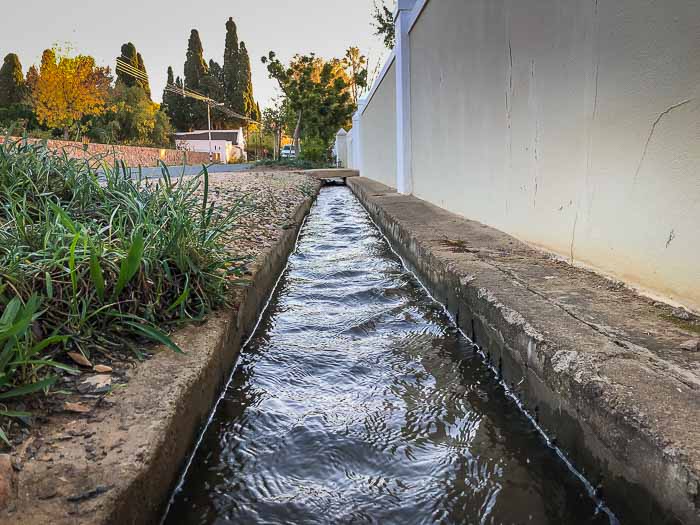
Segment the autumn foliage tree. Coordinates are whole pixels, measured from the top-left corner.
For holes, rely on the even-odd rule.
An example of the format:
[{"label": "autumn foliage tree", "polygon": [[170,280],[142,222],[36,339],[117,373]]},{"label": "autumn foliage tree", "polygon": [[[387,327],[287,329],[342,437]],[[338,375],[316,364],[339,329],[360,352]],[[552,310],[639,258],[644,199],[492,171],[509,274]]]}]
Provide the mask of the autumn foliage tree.
[{"label": "autumn foliage tree", "polygon": [[73,57],[58,54],[55,49],[44,50],[38,76],[35,81],[34,90],[32,96],[37,117],[40,123],[50,128],[62,129],[64,138],[68,139],[70,129],[80,123],[85,116],[97,116],[104,113],[111,79],[109,69],[97,66],[93,57],[81,55]]},{"label": "autumn foliage tree", "polygon": [[303,134],[305,139],[320,141],[325,147],[329,147],[338,129],[348,125],[352,114],[356,108],[353,98],[352,88],[353,82],[357,82],[360,90],[366,83],[366,75],[358,75],[351,77],[346,69],[346,63],[340,59],[325,60],[313,54],[294,56],[289,64],[285,65],[277,58],[275,53],[271,51],[267,57],[262,57],[263,63],[267,65],[269,76],[277,81],[284,96],[286,103],[296,118],[293,135],[296,150],[299,151],[299,141]]}]

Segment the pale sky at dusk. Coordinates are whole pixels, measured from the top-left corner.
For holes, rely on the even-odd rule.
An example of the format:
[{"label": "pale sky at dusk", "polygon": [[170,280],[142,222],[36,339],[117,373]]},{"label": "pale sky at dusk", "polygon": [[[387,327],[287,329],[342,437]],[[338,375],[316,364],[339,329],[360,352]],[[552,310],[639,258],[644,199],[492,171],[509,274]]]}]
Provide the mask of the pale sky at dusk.
[{"label": "pale sky at dusk", "polygon": [[42,51],[53,44],[69,42],[77,52],[93,55],[100,65],[109,65],[114,71],[114,62],[123,43],[131,40],[143,56],[150,78],[154,99],[160,100],[165,82],[168,65],[172,65],[176,75],[181,75],[190,31],[193,27],[199,30],[206,60],[212,58],[222,64],[226,21],[232,15],[238,27],[239,38],[245,42],[251,58],[255,96],[263,108],[275,94],[276,83],[268,78],[260,57],[274,49],[284,61],[296,53],[314,52],[324,57],[342,56],[348,46],[357,45],[375,64],[386,52],[379,38],[374,36],[371,24],[372,0],[231,0],[227,1],[201,0],[186,2],[179,0],[120,0],[116,2],[99,0],[72,0],[64,2],[49,0],[19,0],[5,8],[0,19],[0,59],[10,52],[18,53],[25,73],[30,64],[39,62]]}]

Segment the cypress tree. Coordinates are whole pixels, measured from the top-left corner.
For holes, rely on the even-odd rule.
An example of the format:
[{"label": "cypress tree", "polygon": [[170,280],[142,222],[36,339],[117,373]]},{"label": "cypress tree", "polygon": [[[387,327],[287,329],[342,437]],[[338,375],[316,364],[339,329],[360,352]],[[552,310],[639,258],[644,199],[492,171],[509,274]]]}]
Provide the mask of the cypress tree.
[{"label": "cypress tree", "polygon": [[[141,54],[137,52],[137,57],[138,69],[142,72],[148,77],[145,65]],[[150,84],[147,80],[146,82],[142,82],[142,86],[145,92],[149,99],[151,99],[151,93]]]},{"label": "cypress tree", "polygon": [[[197,30],[193,28],[189,38],[186,59],[184,66],[184,84],[187,89],[198,91],[203,90],[203,81],[205,86],[209,83],[204,80],[208,75],[209,71],[203,55],[203,48],[199,34]],[[207,106],[202,102],[188,98],[182,101],[187,109],[187,129],[202,129],[206,128],[207,122]]]},{"label": "cypress tree", "polygon": [[203,48],[199,34],[197,30],[193,29],[189,38],[186,59],[184,66],[184,76],[185,84],[187,88],[195,90],[199,88],[202,78],[208,74],[208,68],[203,56]]},{"label": "cypress tree", "polygon": [[[161,108],[169,117],[174,125],[178,127],[176,122],[175,115],[175,97],[178,96],[165,89],[162,96],[162,103]],[[166,87],[169,86],[175,85],[174,75],[173,70],[170,65],[167,70],[167,80]]]},{"label": "cypress tree", "polygon": [[241,113],[248,117],[253,117],[256,111],[256,107],[253,94],[250,59],[244,42],[240,42],[240,76],[239,85],[243,93],[243,107]]},{"label": "cypress tree", "polygon": [[[177,122],[176,126],[178,130],[190,131],[193,129],[190,103],[189,99],[178,95],[174,95],[174,123]],[[175,81],[176,88],[183,89],[184,85],[183,80],[178,76]]]},{"label": "cypress tree", "polygon": [[240,83],[241,77],[241,61],[239,44],[236,25],[231,17],[230,17],[226,24],[226,34],[223,69],[223,81],[225,96],[228,107],[237,112],[244,113],[245,109],[243,90]]},{"label": "cypress tree", "polygon": [[[137,51],[133,43],[129,42],[121,45],[121,54],[119,58],[127,63],[134,68],[144,73],[148,77],[142,56]],[[150,85],[148,80],[142,81],[127,73],[119,70],[117,70],[117,81],[129,87],[140,85],[150,100],[151,97],[151,92]]]},{"label": "cypress tree", "polygon": [[[163,94],[163,99],[162,110],[167,114],[176,130],[181,131],[190,130],[191,128],[188,110],[188,100],[182,96],[165,90]],[[181,78],[174,79],[173,68],[168,66],[167,79],[168,85],[173,85],[180,89],[184,86]]]},{"label": "cypress tree", "polygon": [[171,66],[169,66],[167,72],[167,85],[173,85],[175,81],[174,80],[174,75],[173,70]]},{"label": "cypress tree", "polygon": [[8,107],[12,105],[21,103],[25,100],[26,91],[24,77],[21,64],[17,55],[13,53],[9,53],[4,59],[3,65],[0,69],[0,107]]},{"label": "cypress tree", "polygon": [[221,66],[214,60],[209,60],[209,75],[213,77],[221,84],[221,88],[223,92],[223,70]]}]

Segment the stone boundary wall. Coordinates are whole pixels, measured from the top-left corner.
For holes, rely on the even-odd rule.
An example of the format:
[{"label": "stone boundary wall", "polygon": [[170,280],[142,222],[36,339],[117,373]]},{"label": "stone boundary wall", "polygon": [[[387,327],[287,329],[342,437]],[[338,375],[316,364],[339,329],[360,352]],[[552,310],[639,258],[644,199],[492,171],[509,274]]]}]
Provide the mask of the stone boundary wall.
[{"label": "stone boundary wall", "polygon": [[[99,156],[104,156],[106,161],[113,162],[114,158],[124,162],[129,167],[155,167],[161,161],[170,166],[205,164],[209,164],[209,154],[205,152],[198,152],[170,149],[163,149],[147,147],[114,145],[55,140],[46,140],[49,149],[56,151],[65,151],[70,157],[80,159],[89,159]],[[31,143],[41,143],[43,139],[26,139]],[[17,137],[11,137],[10,140],[23,140]],[[0,143],[5,142],[5,137],[0,137]]]}]

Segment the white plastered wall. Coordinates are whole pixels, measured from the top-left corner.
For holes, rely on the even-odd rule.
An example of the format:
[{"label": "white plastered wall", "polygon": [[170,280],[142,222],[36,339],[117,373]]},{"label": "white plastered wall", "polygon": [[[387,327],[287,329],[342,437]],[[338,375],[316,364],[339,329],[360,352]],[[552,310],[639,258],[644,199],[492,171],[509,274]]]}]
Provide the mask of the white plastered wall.
[{"label": "white plastered wall", "polygon": [[392,63],[377,88],[373,92],[362,115],[361,138],[362,160],[362,176],[376,180],[391,187],[396,188],[396,83],[395,64]]},{"label": "white plastered wall", "polygon": [[[410,33],[412,176],[415,195],[449,210],[500,229],[530,243],[700,311],[700,3],[696,0],[433,0],[428,2]],[[363,116],[363,132],[376,139],[374,114],[367,110]],[[381,175],[366,166],[364,175],[381,181]]]}]

